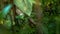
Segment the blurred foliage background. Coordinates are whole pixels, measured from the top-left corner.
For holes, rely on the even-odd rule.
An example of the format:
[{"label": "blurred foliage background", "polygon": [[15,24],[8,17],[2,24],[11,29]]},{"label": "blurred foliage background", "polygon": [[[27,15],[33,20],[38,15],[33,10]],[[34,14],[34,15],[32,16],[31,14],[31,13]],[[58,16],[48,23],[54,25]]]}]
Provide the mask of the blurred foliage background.
[{"label": "blurred foliage background", "polygon": [[0,34],[60,34],[60,0],[0,0]]}]

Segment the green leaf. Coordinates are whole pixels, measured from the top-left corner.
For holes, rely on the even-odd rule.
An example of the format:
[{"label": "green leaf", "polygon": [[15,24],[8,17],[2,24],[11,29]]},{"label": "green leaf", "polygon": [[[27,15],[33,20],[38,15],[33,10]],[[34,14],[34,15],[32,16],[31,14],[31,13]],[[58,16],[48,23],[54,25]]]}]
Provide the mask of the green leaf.
[{"label": "green leaf", "polygon": [[8,5],[4,8],[3,9],[0,13],[0,19],[2,19],[8,14],[10,9],[11,9],[12,5],[13,4],[10,4]]},{"label": "green leaf", "polygon": [[3,25],[8,29],[12,28],[11,27],[11,21],[10,20],[6,20],[4,24]]},{"label": "green leaf", "polygon": [[16,16],[17,19],[24,19],[24,14],[22,12],[20,15]]},{"label": "green leaf", "polygon": [[48,34],[49,33],[48,30],[47,26],[43,25],[42,24],[42,29],[45,34]]},{"label": "green leaf", "polygon": [[33,0],[14,0],[14,4],[22,11],[24,12],[22,13],[28,14],[26,15],[30,16],[32,10]]}]

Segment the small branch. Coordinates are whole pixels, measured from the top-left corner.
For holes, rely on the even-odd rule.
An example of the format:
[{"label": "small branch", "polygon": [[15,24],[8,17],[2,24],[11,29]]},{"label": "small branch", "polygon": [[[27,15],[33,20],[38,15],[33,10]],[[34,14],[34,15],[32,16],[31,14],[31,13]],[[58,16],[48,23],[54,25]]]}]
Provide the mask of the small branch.
[{"label": "small branch", "polygon": [[36,22],[31,18],[28,19],[31,24],[36,25]]}]

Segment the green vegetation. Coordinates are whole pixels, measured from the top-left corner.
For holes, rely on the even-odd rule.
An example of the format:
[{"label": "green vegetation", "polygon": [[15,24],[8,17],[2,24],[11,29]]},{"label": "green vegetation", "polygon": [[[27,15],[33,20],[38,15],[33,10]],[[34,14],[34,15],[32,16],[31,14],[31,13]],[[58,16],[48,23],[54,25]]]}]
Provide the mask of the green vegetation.
[{"label": "green vegetation", "polygon": [[60,34],[60,0],[0,0],[0,34]]}]

